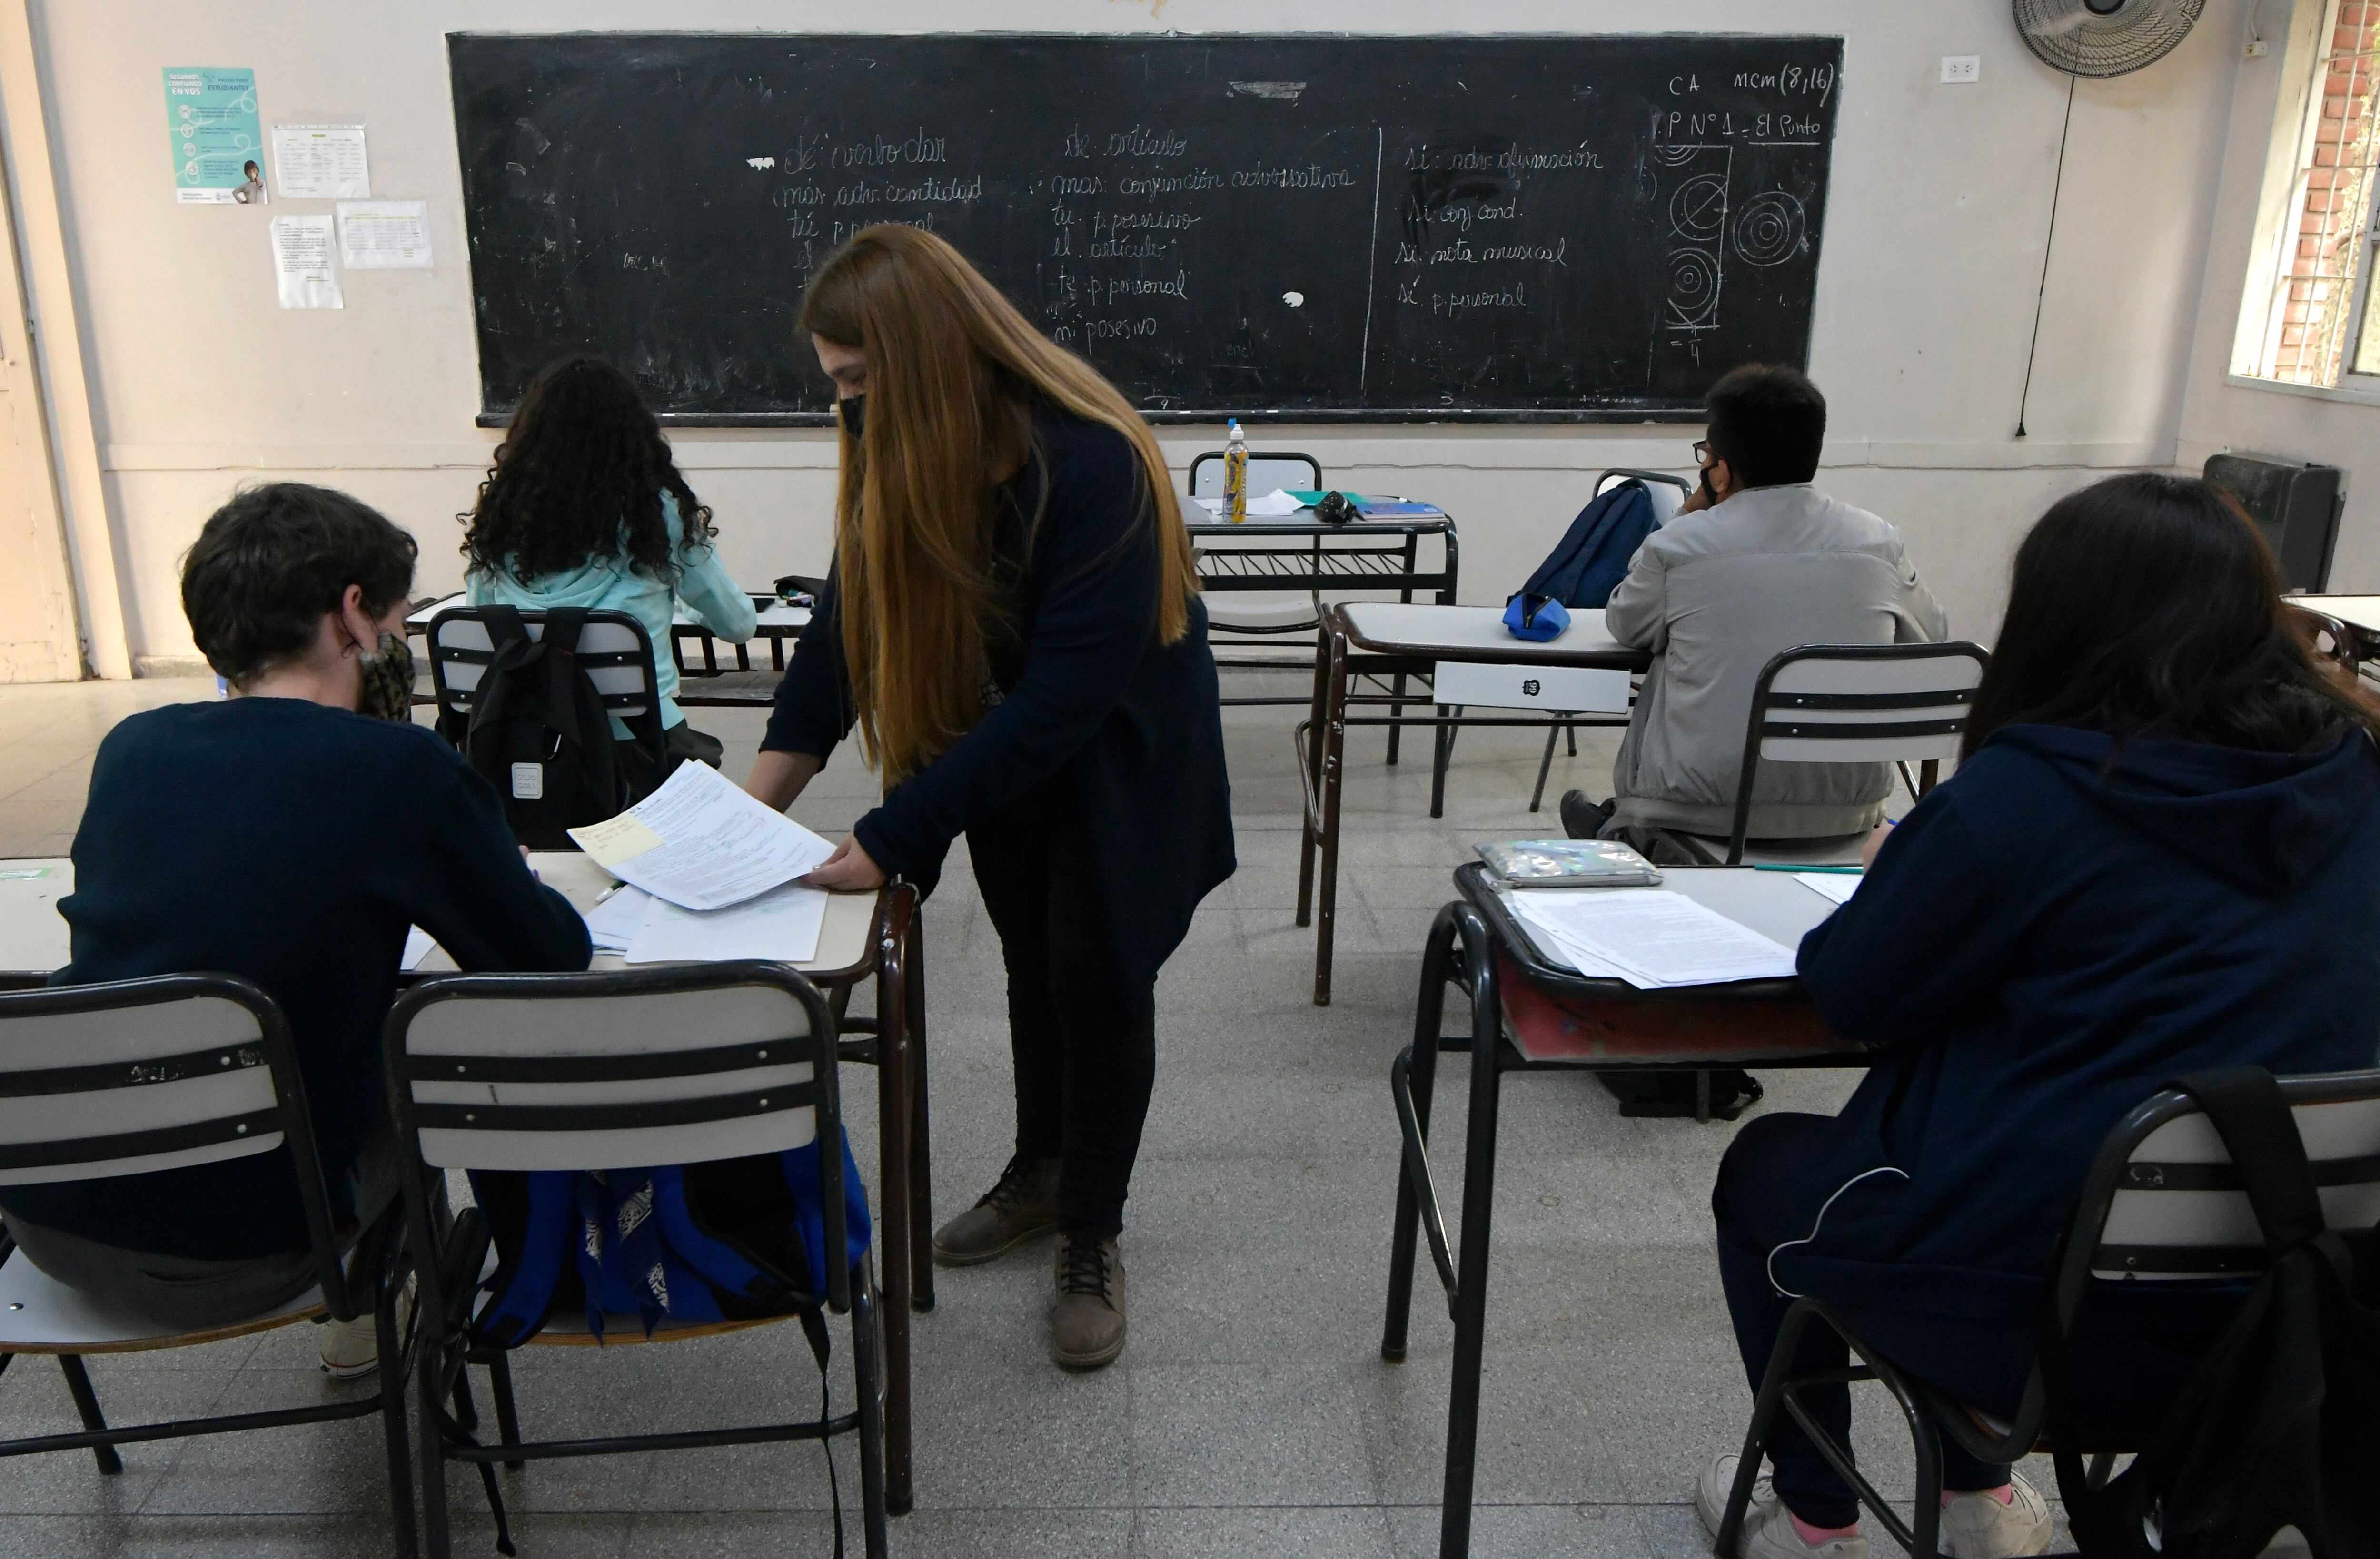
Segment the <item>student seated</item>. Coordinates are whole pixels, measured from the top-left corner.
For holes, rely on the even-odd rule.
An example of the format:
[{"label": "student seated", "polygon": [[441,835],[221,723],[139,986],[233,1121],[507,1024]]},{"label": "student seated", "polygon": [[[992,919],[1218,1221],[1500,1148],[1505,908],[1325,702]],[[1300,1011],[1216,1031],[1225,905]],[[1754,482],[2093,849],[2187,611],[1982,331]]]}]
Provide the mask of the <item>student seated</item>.
[{"label": "student seated", "polygon": [[[411,723],[412,669],[402,629],[416,553],[412,538],[346,494],[293,483],[243,491],[209,519],[183,565],[183,602],[197,645],[232,689],[227,700],[170,705],[127,718],[100,744],[74,849],[75,888],[57,907],[71,929],[71,960],[52,984],[77,985],[186,972],[230,972],[256,982],[285,1012],[337,1226],[358,1227],[386,1206],[398,1187],[384,1112],[382,1025],[392,1005],[408,925],[421,925],[467,970],[577,970],[589,964],[589,934],[569,902],[534,879],[508,830],[496,793],[433,731]],[[91,1181],[19,1185],[0,1190],[0,1215],[25,1257],[53,1277],[188,1330],[232,1323],[286,1303],[316,1282],[299,1192],[285,1150],[223,1163]],[[368,1315],[333,1334],[323,1361],[344,1374],[371,1368],[373,1335]]]},{"label": "student seated", "polygon": [[[1691,859],[1648,828],[1724,838],[1731,829],[1753,691],[1760,671],[1777,653],[1801,645],[1916,643],[1945,638],[1948,620],[1906,558],[1897,530],[1876,516],[1821,494],[1810,485],[1821,461],[1826,401],[1809,379],[1790,368],[1745,365],[1724,376],[1706,395],[1707,439],[1695,446],[1704,475],[1697,492],[1642,545],[1606,608],[1607,628],[1620,643],[1655,652],[1615,764],[1613,801],[1598,805],[1576,791],[1562,799],[1561,819],[1572,837],[1626,837],[1654,854],[1683,863]],[[1768,764],[1757,767],[1747,835],[1757,840],[1856,836],[1879,824],[1893,780],[1889,765],[1873,763]]]},{"label": "student seated", "polygon": [[[540,610],[571,608],[624,610],[642,623],[651,642],[669,768],[691,756],[717,767],[722,750],[717,739],[690,728],[674,698],[681,683],[670,634],[674,603],[682,602],[700,625],[730,644],[748,641],[757,627],[752,599],[728,574],[712,543],[711,511],[695,497],[634,380],[603,359],[578,357],[556,361],[538,375],[526,393],[466,526],[467,598],[472,605],[498,604]],[[613,737],[625,741],[630,729],[615,715]],[[639,776],[639,792],[665,776]]]},{"label": "student seated", "polygon": [[[1855,896],[1801,942],[1799,975],[1821,1016],[1844,1039],[1888,1048],[1839,1116],[1770,1114],[1746,1126],[1724,1157],[1713,1197],[1721,1277],[1747,1372],[1757,1386],[1791,1294],[1822,1298],[1886,1358],[1979,1411],[2011,1418],[2033,1360],[2037,1305],[2058,1238],[2096,1149],[2119,1118],[2170,1080],[2201,1069],[2254,1063],[2282,1074],[2373,1067],[2380,1042],[2380,969],[2370,929],[2380,915],[2380,704],[2314,659],[2287,618],[2265,543],[2230,500],[2199,480],[2137,473],[2103,481],[2054,504],[2019,550],[2004,625],[1965,732],[1962,766],[1873,845],[1873,867]],[[2093,1294],[2080,1312],[2075,1399],[2087,1421],[2150,1430],[2241,1293],[2142,1285]],[[1761,1559],[1862,1559],[1854,1496],[1791,1420],[1780,1417],[1743,1551]],[[2038,1493],[1945,1442],[1944,1537],[1960,1559],[2039,1553],[2050,1541],[2050,1517]],[[1715,1531],[1738,1460],[1723,1455],[1701,1477],[1697,1508]],[[1797,1361],[1803,1371],[1843,1367],[1844,1348],[1826,1327],[1812,1327]],[[1840,1439],[1851,1424],[1846,1388],[1804,1393],[1819,1421]]]}]

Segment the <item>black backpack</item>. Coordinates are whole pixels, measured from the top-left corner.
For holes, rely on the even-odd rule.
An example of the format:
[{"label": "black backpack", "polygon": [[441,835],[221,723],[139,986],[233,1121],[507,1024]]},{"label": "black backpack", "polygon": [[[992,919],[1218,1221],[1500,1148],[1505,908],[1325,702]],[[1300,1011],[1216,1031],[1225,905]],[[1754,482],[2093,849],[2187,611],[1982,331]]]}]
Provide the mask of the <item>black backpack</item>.
[{"label": "black backpack", "polygon": [[2127,1470],[2095,1493],[2087,1490],[2080,1449],[2058,1432],[2064,1356],[2054,1328],[2046,1331],[2044,1355],[2059,1485],[2080,1550],[2094,1559],[2253,1559],[2284,1525],[2297,1528],[2313,1559],[2373,1559],[2380,1554],[2380,1230],[2329,1230],[2294,1119],[2269,1071],[2251,1067],[2196,1073],[2173,1084],[2197,1097],[2226,1144],[2273,1260],[2240,1310],[2184,1384],[2148,1446]]},{"label": "black backpack", "polygon": [[1594,498],[1573,520],[1558,545],[1524,584],[1519,595],[1551,597],[1568,609],[1605,607],[1613,589],[1624,578],[1634,555],[1656,527],[1650,493],[1642,480],[1631,477],[1619,482]]},{"label": "black backpack", "polygon": [[554,610],[544,614],[544,636],[532,640],[517,609],[485,605],[479,610],[493,646],[479,684],[463,731],[448,732],[474,769],[497,788],[517,842],[533,849],[574,849],[565,829],[605,820],[626,809],[656,785],[662,761],[655,713],[649,711],[642,721],[656,728],[625,743],[614,740],[603,701],[577,649],[589,613],[583,610]]}]

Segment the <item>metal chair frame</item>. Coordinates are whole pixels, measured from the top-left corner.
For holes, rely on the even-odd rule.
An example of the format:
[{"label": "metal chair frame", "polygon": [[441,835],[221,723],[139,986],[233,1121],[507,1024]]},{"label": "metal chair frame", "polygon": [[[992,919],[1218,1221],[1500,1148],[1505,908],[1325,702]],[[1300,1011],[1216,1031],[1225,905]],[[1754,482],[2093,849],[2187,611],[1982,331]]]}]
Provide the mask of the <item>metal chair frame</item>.
[{"label": "metal chair frame", "polygon": [[[1392,1062],[1390,1082],[1402,1138],[1381,1358],[1393,1364],[1405,1361],[1417,1246],[1425,1235],[1454,1328],[1439,1548],[1441,1559],[1462,1559],[1468,1553],[1478,1426],[1500,1087],[1505,1073],[1680,1070],[1678,1062],[1532,1062],[1505,1036],[1497,950],[1512,960],[1521,977],[1548,991],[1605,1000],[1675,1000],[1675,993],[1638,992],[1545,965],[1486,888],[1485,868],[1471,863],[1455,874],[1465,897],[1440,909],[1426,944],[1413,1038]],[[1459,1251],[1451,1246],[1431,1166],[1429,1135],[1438,1056],[1444,1052],[1468,1052],[1471,1061]],[[1758,1006],[1798,998],[1794,981],[1748,981],[1694,992],[1694,1000]],[[1863,1050],[1815,1053],[1804,1050],[1757,1059],[1763,1068],[1866,1067],[1871,1056]],[[1468,1035],[1441,1033],[1447,985],[1456,985],[1469,997],[1473,1020]]]},{"label": "metal chair frame", "polygon": [[[196,1047],[190,1054],[141,1061],[0,1072],[0,1095],[25,1097],[145,1086],[261,1065],[269,1070],[275,1103],[271,1114],[230,1122],[231,1131],[178,1126],[65,1141],[22,1141],[0,1144],[0,1168],[55,1168],[224,1143],[251,1134],[267,1144],[275,1133],[287,1150],[298,1185],[321,1294],[320,1305],[269,1313],[245,1322],[137,1341],[140,1352],[195,1345],[318,1318],[322,1311],[342,1323],[368,1312],[375,1318],[381,1369],[374,1395],[311,1405],[125,1426],[108,1425],[82,1361],[85,1352],[132,1350],[132,1346],[55,1352],[85,1430],[0,1441],[0,1457],[90,1448],[103,1475],[122,1473],[116,1445],[379,1416],[382,1420],[395,1552],[402,1557],[416,1553],[404,1384],[404,1345],[395,1312],[393,1273],[400,1218],[395,1208],[358,1235],[347,1256],[341,1252],[296,1055],[284,1016],[273,999],[252,982],[223,973],[176,974],[0,994],[0,1029],[9,1018],[102,1013],[206,998],[233,1002],[255,1019],[256,1042]],[[0,1372],[20,1352],[51,1351],[18,1345],[0,1353]],[[0,1234],[0,1263],[19,1258],[14,1241]]]},{"label": "metal chair frame", "polygon": [[[1779,672],[1807,661],[1912,661],[1961,658],[1973,660],[1978,683],[1988,661],[1988,652],[1968,641],[1946,641],[1937,643],[1835,646],[1806,645],[1781,651],[1765,665],[1755,683],[1746,732],[1726,865],[1741,864],[1755,787],[1755,778],[1764,745],[1771,738],[1876,741],[1879,736],[1905,738],[1913,743],[1937,743],[1962,732],[1975,689],[1844,694],[1777,693],[1772,686]],[[1873,711],[1881,716],[1915,715],[1916,719],[1815,722],[1772,718],[1779,707],[1819,711]],[[1912,798],[1930,789],[1938,771],[1938,758],[1923,759],[1923,783],[1910,783]],[[1905,758],[1900,761],[1904,783],[1909,783]]]},{"label": "metal chair frame", "polygon": [[[455,975],[424,981],[398,999],[385,1029],[391,1108],[406,1166],[406,1217],[420,1287],[418,1370],[423,1517],[431,1559],[450,1559],[451,1541],[444,1475],[448,1460],[477,1465],[498,1525],[500,1549],[512,1552],[494,1464],[516,1469],[529,1461],[856,1436],[860,1443],[863,1531],[868,1559],[884,1559],[887,1537],[881,1346],[872,1255],[849,1270],[831,1261],[823,1295],[798,1296],[776,1320],[822,1309],[850,1317],[857,1400],[854,1411],[783,1423],[552,1441],[523,1441],[505,1353],[474,1345],[468,1335],[480,1273],[492,1241],[488,1226],[476,1208],[446,1214],[442,1174],[424,1162],[419,1139],[425,1107],[415,1103],[411,1084],[430,1077],[407,1043],[413,1019],[441,1003],[456,999],[523,1001],[674,994],[756,985],[792,995],[805,1014],[809,1033],[787,1038],[811,1067],[811,1082],[771,1089],[773,1099],[719,1098],[526,1107],[521,1130],[624,1130],[726,1118],[813,1107],[820,1151],[825,1251],[846,1250],[837,1027],[830,1001],[801,974],[783,963],[740,961],[582,973]],[[728,1064],[702,1052],[654,1050],[597,1056],[494,1057],[476,1070],[486,1080],[595,1082],[696,1075]],[[500,1432],[494,1444],[480,1441],[467,1366],[487,1368]],[[683,1072],[667,1068],[673,1054],[686,1059]]]},{"label": "metal chair frame", "polygon": [[[577,651],[577,662],[589,671],[639,667],[643,674],[638,692],[601,694],[607,711],[628,725],[636,740],[648,746],[657,767],[663,754],[654,647],[643,624],[628,612],[607,609],[586,611],[585,626],[605,625],[627,629],[636,636],[637,651]],[[478,684],[462,688],[450,681],[450,665],[488,666],[495,651],[446,644],[441,631],[450,621],[488,624],[485,607],[461,606],[443,610],[429,624],[427,633],[435,701],[442,731],[460,746],[459,737],[447,728],[468,727]],[[524,608],[518,613],[525,623],[541,630],[550,613]]]},{"label": "metal chair frame", "polygon": [[[1898,1545],[1917,1559],[1939,1559],[1941,1440],[1944,1435],[1986,1464],[2011,1463],[2043,1446],[2050,1405],[2043,1369],[2037,1360],[2026,1382],[2016,1415],[2004,1431],[1995,1432],[1956,1399],[1912,1377],[1858,1337],[1837,1311],[1820,1300],[1803,1297],[1788,1310],[1757,1396],[1737,1474],[1713,1552],[1732,1556],[1779,1411],[1789,1414]],[[2135,1166],[2133,1155],[2158,1129],[2203,1111],[2193,1096],[2165,1088],[2131,1111],[2109,1131],[2093,1162],[2060,1240],[2045,1321],[2059,1339],[2070,1339],[2075,1314],[2099,1271],[2108,1270],[2101,1239],[2117,1194],[2124,1190],[2177,1189],[2208,1179],[2209,1165]],[[1917,1467],[1912,1522],[1903,1522],[1888,1499],[1857,1468],[1851,1451],[1820,1430],[1801,1395],[1814,1385],[1878,1382],[1889,1392],[1911,1429]],[[2283,1099],[2292,1106],[2380,1099],[2380,1070],[2278,1079]],[[1805,1331],[1814,1322],[1832,1328],[1861,1362],[1849,1368],[1796,1375],[1791,1367]],[[2071,1456],[2091,1455],[2084,1483],[2095,1492],[2106,1485],[2118,1456],[2138,1444],[2067,1446]],[[2231,1280],[2262,1268],[2267,1258],[2261,1246],[2232,1251],[2208,1279]],[[2155,1248],[2128,1251],[2126,1266],[2155,1261]],[[2361,1180],[2380,1179],[2380,1166],[2365,1163]],[[2169,1173],[2174,1166],[2201,1173],[2186,1178]],[[2188,1263],[2184,1270],[2205,1271],[2204,1263]]]}]

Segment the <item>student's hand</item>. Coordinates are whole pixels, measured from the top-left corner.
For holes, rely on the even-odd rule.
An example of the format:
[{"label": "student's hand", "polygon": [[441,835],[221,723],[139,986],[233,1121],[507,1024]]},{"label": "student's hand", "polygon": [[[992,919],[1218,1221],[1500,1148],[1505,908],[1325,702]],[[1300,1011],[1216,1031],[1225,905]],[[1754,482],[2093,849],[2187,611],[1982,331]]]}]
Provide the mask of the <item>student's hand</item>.
[{"label": "student's hand", "polygon": [[1872,868],[1876,856],[1895,827],[1894,823],[1888,820],[1874,830],[1864,842],[1863,847],[1862,859],[1864,867]]},{"label": "student's hand", "polygon": [[846,837],[827,861],[799,880],[810,886],[832,890],[868,890],[882,887],[887,880],[886,875],[859,845],[855,835]]},{"label": "student's hand", "polygon": [[1711,507],[1711,494],[1706,487],[1697,484],[1677,511],[1678,515],[1704,511]]}]

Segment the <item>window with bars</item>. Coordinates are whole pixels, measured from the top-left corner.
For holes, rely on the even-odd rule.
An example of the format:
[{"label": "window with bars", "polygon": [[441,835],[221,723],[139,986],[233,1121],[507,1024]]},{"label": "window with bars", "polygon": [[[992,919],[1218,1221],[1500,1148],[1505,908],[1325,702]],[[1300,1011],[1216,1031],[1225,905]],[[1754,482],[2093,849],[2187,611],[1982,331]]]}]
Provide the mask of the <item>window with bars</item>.
[{"label": "window with bars", "polygon": [[2375,165],[2380,160],[2380,0],[2325,0],[2303,113],[2289,163],[2272,170],[2290,179],[2267,275],[2252,281],[2249,308],[2262,316],[2262,340],[2244,370],[2252,376],[2288,383],[2331,388],[2361,382],[2362,388],[2380,389],[2380,306],[2374,305],[2375,248],[2380,247],[2380,209],[2374,202]]}]

